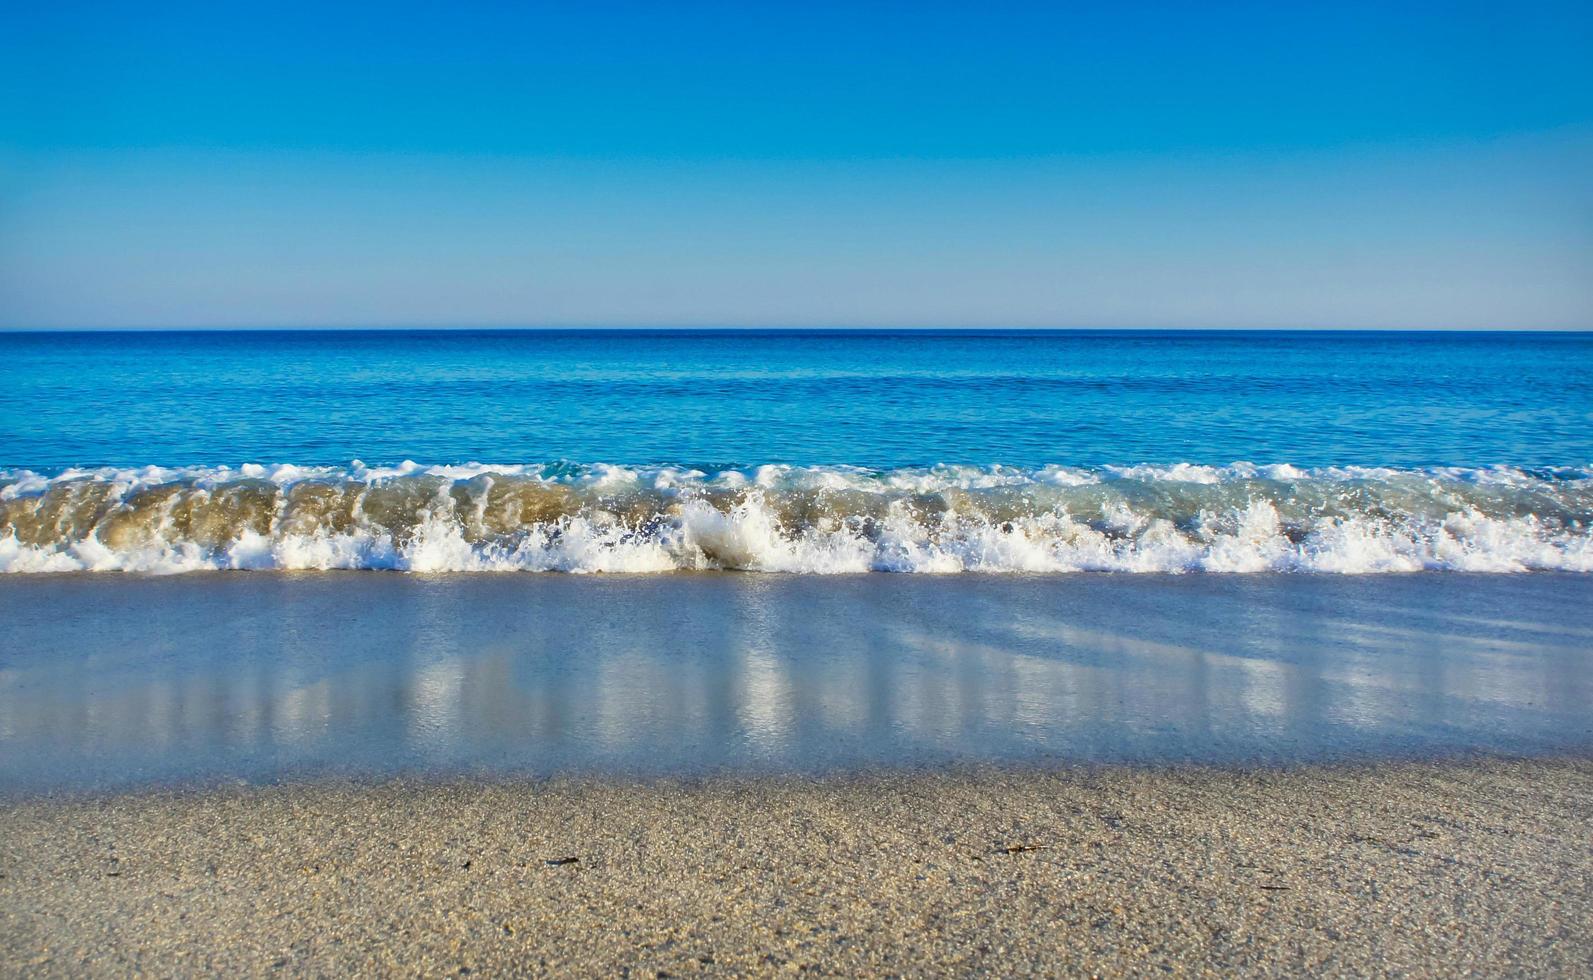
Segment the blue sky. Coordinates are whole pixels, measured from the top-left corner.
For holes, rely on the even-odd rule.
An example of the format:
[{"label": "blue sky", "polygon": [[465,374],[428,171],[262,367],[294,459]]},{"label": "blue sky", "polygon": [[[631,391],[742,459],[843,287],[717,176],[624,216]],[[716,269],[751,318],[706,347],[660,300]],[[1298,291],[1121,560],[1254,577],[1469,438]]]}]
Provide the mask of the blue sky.
[{"label": "blue sky", "polygon": [[0,42],[0,326],[672,325],[1593,328],[1593,4],[1099,4],[343,4],[61,4],[11,9]]}]

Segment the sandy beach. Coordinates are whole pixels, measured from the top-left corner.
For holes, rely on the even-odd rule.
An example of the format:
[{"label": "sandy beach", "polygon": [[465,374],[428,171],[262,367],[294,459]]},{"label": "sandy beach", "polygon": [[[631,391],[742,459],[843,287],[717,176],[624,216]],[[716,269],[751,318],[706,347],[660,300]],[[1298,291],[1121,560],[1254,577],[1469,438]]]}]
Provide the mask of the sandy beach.
[{"label": "sandy beach", "polygon": [[325,782],[15,801],[0,809],[0,973],[42,975],[300,972],[631,974],[822,972],[857,974],[1185,972],[1271,974],[1505,973],[1574,976],[1593,967],[1593,760],[1566,758],[1247,770],[1174,768],[989,769],[809,779],[771,777],[623,782],[610,780]]}]

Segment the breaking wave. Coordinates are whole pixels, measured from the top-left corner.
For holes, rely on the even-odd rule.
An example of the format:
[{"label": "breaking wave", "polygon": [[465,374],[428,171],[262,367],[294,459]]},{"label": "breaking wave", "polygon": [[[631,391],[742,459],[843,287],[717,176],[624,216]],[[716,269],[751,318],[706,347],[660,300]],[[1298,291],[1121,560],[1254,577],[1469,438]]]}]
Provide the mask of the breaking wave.
[{"label": "breaking wave", "polygon": [[635,467],[566,464],[369,467],[357,461],[346,467],[302,467],[286,464],[196,468],[74,469],[52,474],[0,470],[0,572],[118,571],[164,573],[211,569],[389,569],[424,572],[505,570],[645,573],[705,569],[824,574],[868,572],[1328,572],[1593,570],[1593,471],[1586,468],[1298,468],[1287,465],[1069,467],[943,466],[886,470],[770,465],[749,468]]}]

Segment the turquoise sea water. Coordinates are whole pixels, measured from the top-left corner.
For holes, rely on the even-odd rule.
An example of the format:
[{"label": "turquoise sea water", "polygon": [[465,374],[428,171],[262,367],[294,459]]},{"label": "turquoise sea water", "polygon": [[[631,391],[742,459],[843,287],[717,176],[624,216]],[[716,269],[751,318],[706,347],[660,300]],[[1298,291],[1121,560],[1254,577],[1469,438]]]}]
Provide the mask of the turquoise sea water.
[{"label": "turquoise sea water", "polygon": [[322,332],[0,334],[0,567],[13,571],[328,568],[615,571],[727,568],[757,571],[1393,571],[1445,568],[1491,571],[1593,569],[1593,335],[1237,332],[941,332],[330,331]]}]

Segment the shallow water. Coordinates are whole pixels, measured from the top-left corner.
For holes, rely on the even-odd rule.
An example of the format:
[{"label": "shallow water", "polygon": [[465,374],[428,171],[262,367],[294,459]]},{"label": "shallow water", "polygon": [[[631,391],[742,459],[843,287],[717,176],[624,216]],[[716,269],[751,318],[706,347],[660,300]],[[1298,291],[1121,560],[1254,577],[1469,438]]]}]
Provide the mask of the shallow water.
[{"label": "shallow water", "polygon": [[0,791],[12,793],[241,778],[258,781],[304,775],[805,772],[958,762],[1041,763],[1100,761],[1252,763],[1478,752],[1586,752],[1593,748],[1593,582],[1586,575],[1246,576],[541,576],[298,574],[263,576],[207,574],[167,578],[58,576],[14,577],[0,586],[0,619],[9,631],[0,655]]}]

